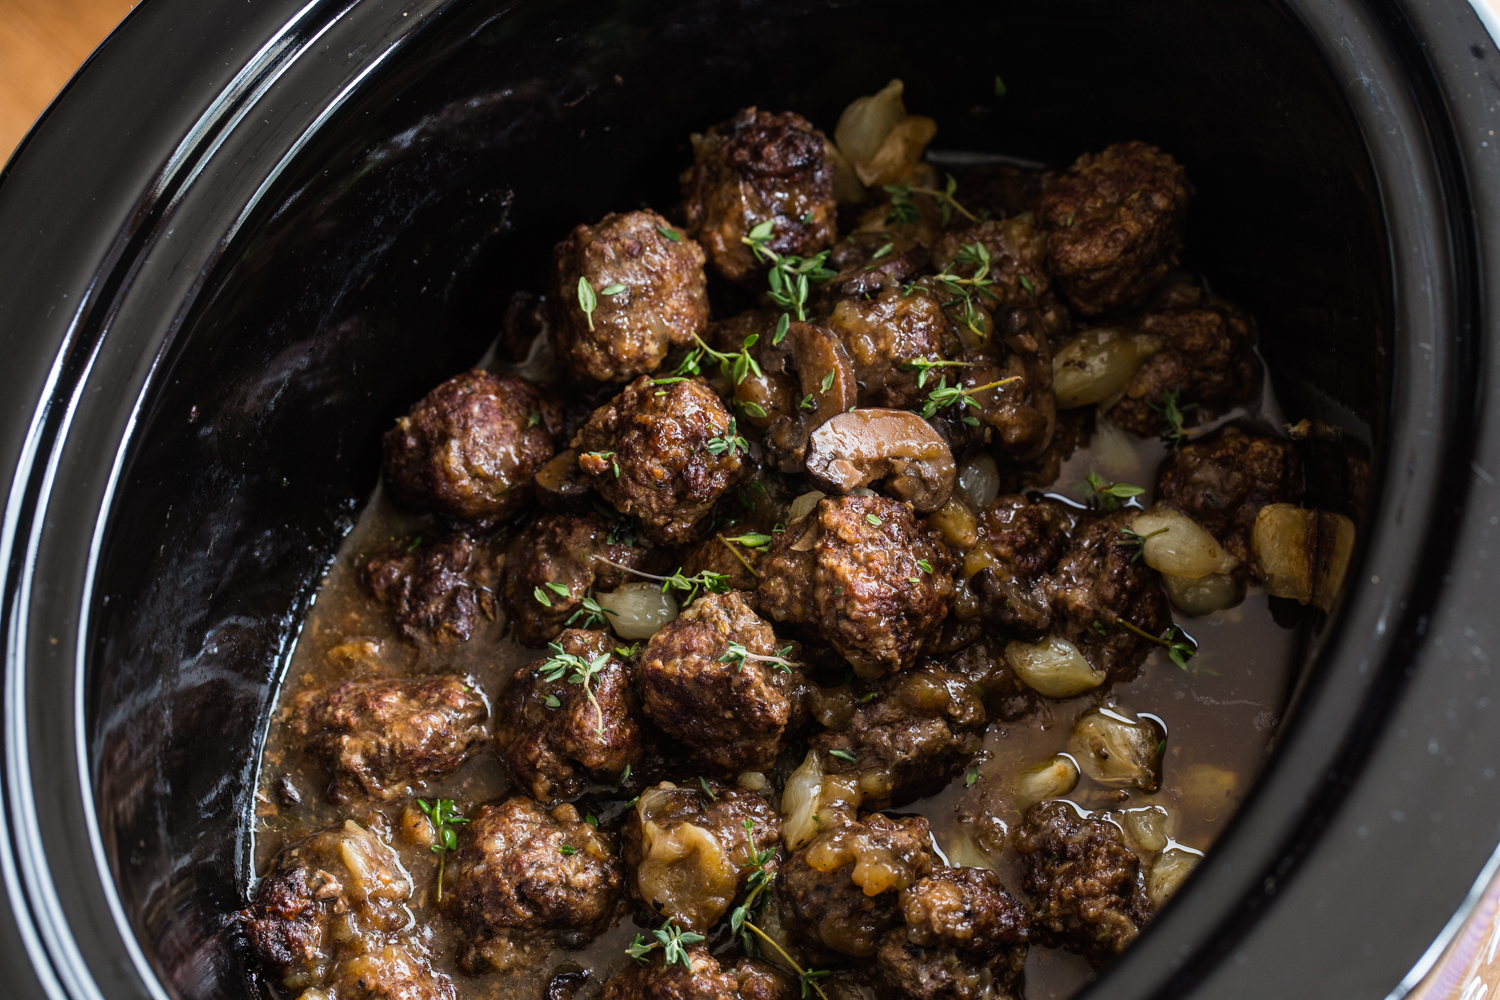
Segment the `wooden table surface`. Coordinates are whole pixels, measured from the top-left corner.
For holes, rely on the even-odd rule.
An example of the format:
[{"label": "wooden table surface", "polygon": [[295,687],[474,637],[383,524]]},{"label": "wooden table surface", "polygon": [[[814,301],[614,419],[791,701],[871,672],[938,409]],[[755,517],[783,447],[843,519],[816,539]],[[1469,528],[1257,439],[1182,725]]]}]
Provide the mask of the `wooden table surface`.
[{"label": "wooden table surface", "polygon": [[40,113],[92,51],[134,6],[134,0],[0,0],[0,164],[6,160]]}]

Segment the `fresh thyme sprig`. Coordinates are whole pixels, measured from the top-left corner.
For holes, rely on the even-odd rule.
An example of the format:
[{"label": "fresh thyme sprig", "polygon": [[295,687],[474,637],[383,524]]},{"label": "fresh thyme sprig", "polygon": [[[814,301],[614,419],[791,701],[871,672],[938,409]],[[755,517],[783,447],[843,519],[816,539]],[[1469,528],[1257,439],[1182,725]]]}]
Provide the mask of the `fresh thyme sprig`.
[{"label": "fresh thyme sprig", "polygon": [[919,389],[924,387],[933,369],[945,367],[972,367],[973,363],[965,362],[919,357],[909,361],[900,363],[898,366],[901,370],[918,372],[917,385]]},{"label": "fresh thyme sprig", "polygon": [[725,653],[718,658],[718,662],[735,664],[736,673],[742,672],[746,662],[763,662],[772,664],[785,673],[791,674],[794,663],[784,657],[793,650],[790,645],[782,648],[773,656],[752,653],[743,644],[730,642]]},{"label": "fresh thyme sprig", "polygon": [[971,222],[980,222],[978,217],[963,207],[954,196],[958,183],[951,174],[947,174],[943,190],[913,186],[909,184],[893,184],[883,186],[883,190],[892,197],[891,209],[885,220],[887,224],[894,224],[898,227],[920,224],[920,212],[912,201],[912,196],[918,194],[932,197],[939,205],[942,225],[947,227],[955,210]]},{"label": "fresh thyme sprig", "polygon": [[[921,416],[925,419],[931,418],[939,409],[954,405],[960,405],[977,409],[982,409],[978,401],[973,398],[975,394],[994,388],[1006,385],[1019,380],[1020,376],[1011,376],[976,387],[966,388],[960,383],[952,387],[947,387],[945,377],[940,379],[939,387],[930,393],[920,412]],[[965,424],[976,427],[980,421],[970,415],[965,414],[962,419]]]},{"label": "fresh thyme sprig", "polygon": [[590,704],[594,707],[596,714],[596,732],[602,734],[604,730],[604,720],[602,708],[595,696],[592,686],[594,679],[609,661],[611,654],[607,652],[600,654],[591,660],[585,660],[580,656],[566,652],[559,643],[553,642],[548,645],[553,652],[539,667],[539,673],[546,682],[555,682],[566,675],[568,683],[581,686]]},{"label": "fresh thyme sprig", "polygon": [[730,589],[727,575],[705,570],[691,577],[683,575],[680,567],[674,574],[663,576],[648,573],[601,558],[599,561],[637,576],[662,582],[662,593],[671,588],[687,592],[688,596],[683,603],[691,604],[700,586],[706,593],[727,593]]},{"label": "fresh thyme sprig", "polygon": [[1171,449],[1176,450],[1181,446],[1182,442],[1191,436],[1184,428],[1184,420],[1187,413],[1198,407],[1196,403],[1184,405],[1180,403],[1181,385],[1173,389],[1163,392],[1161,405],[1149,404],[1152,409],[1161,414],[1168,424],[1168,428],[1161,437]]},{"label": "fresh thyme sprig", "polygon": [[730,416],[727,428],[723,435],[711,438],[707,443],[707,449],[714,455],[734,456],[737,452],[748,452],[749,446],[745,438],[736,434],[736,417]]},{"label": "fresh thyme sprig", "polygon": [[1169,659],[1181,669],[1188,670],[1187,661],[1193,658],[1197,651],[1197,643],[1179,626],[1174,624],[1167,629],[1163,637],[1154,636],[1122,618],[1117,623],[1133,633],[1167,649]]},{"label": "fresh thyme sprig", "polygon": [[1110,483],[1091,471],[1086,475],[1086,484],[1090,492],[1099,498],[1106,512],[1118,509],[1120,500],[1126,500],[1143,494],[1145,489],[1126,483]]},{"label": "fresh thyme sprig", "polygon": [[1135,549],[1130,559],[1130,563],[1135,563],[1142,557],[1145,543],[1151,537],[1166,532],[1168,528],[1164,527],[1143,535],[1129,529],[1120,529],[1119,535],[1124,539],[1119,543],[1122,547]]},{"label": "fresh thyme sprig", "polygon": [[417,804],[433,825],[435,837],[431,850],[439,856],[439,867],[436,883],[435,902],[441,903],[446,856],[458,848],[456,825],[470,823],[469,819],[457,813],[454,799],[436,799],[431,802],[418,798]]},{"label": "fresh thyme sprig", "polygon": [[773,536],[760,533],[747,533],[737,536],[727,537],[725,541],[741,545],[747,548],[762,550],[769,546]]},{"label": "fresh thyme sprig", "polygon": [[[780,254],[768,246],[774,235],[774,219],[767,219],[753,227],[742,242],[749,246],[758,261],[771,264],[768,272],[769,298],[789,314],[794,311],[798,321],[806,322],[806,307],[812,283],[823,283],[837,274],[824,266],[830,251],[825,250],[811,257]],[[777,344],[786,331],[778,328]]]},{"label": "fresh thyme sprig", "polygon": [[595,330],[592,317],[597,305],[597,297],[586,277],[580,276],[577,285],[577,297],[579,305],[586,317],[590,331]]},{"label": "fresh thyme sprig", "polygon": [[602,607],[594,597],[584,597],[580,602],[580,606],[568,620],[567,627],[574,627],[576,622],[582,622],[576,626],[583,629],[592,629],[598,627],[602,627],[607,624],[607,616],[618,616],[616,612],[611,609]]},{"label": "fresh thyme sprig", "polygon": [[684,930],[676,926],[674,919],[669,918],[662,927],[652,932],[653,941],[648,941],[641,934],[636,935],[626,950],[627,955],[643,966],[647,963],[649,953],[660,947],[664,953],[664,966],[669,967],[676,964],[687,970],[691,968],[686,947],[706,940],[704,935]]},{"label": "fresh thyme sprig", "polygon": [[784,948],[755,923],[765,907],[772,876],[766,867],[775,855],[775,846],[755,852],[753,839],[754,819],[748,818],[742,823],[747,832],[747,862],[739,867],[752,869],[746,884],[747,892],[744,903],[734,909],[730,916],[730,928],[733,936],[740,938],[746,952],[753,957],[757,954],[756,938],[774,949],[799,978],[802,999],[806,1000],[810,991],[815,992],[821,1000],[829,1000],[817,981],[831,974],[829,970],[806,970],[790,956]]}]

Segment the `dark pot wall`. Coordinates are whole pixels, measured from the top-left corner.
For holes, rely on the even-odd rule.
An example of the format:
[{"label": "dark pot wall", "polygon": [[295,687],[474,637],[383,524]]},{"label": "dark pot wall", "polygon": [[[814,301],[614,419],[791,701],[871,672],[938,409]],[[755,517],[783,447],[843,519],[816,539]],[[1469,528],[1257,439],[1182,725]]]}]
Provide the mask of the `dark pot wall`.
[{"label": "dark pot wall", "polygon": [[[28,677],[29,730],[8,705],[8,766],[50,774],[82,747],[93,794],[32,807],[12,777],[8,813],[28,895],[21,926],[73,923],[89,965],[123,995],[142,995],[133,970],[149,964],[180,997],[239,997],[242,979],[224,920],[247,886],[245,840],[257,740],[310,590],[376,478],[378,433],[431,384],[476,359],[495,332],[511,290],[539,287],[548,249],[572,224],[640,200],[670,207],[691,132],[748,103],[800,109],[828,129],[847,99],[901,75],[911,107],[939,118],[939,148],[1002,152],[1058,163],[1122,138],[1147,138],[1182,158],[1201,193],[1190,220],[1190,262],[1254,313],[1286,412],[1342,426],[1356,452],[1398,458],[1365,532],[1377,540],[1366,561],[1387,584],[1357,586],[1342,636],[1302,695],[1307,739],[1288,739],[1262,793],[1184,900],[1114,972],[1112,996],[1147,996],[1180,965],[1174,991],[1209,973],[1182,956],[1217,962],[1266,907],[1245,893],[1292,872],[1307,831],[1329,824],[1401,685],[1452,544],[1471,441],[1476,315],[1466,151],[1447,138],[1442,90],[1396,18],[1329,5],[1053,2],[911,11],[909,4],[433,4],[408,8],[316,6],[257,55],[203,131],[143,192],[134,237],[114,241],[52,391],[30,386],[11,398],[59,400],[37,427],[38,454],[61,454],[51,472],[22,462],[10,523],[33,524],[29,549],[11,548],[7,595],[23,597],[8,621],[12,676]],[[1493,836],[1476,834],[1442,860],[1430,903],[1411,923],[1435,931]],[[1368,961],[1369,983],[1394,982],[1431,938],[1424,930]],[[111,937],[110,892],[89,878],[95,849],[118,885],[117,906],[145,953]],[[28,157],[47,156],[45,127],[0,191],[0,221],[18,219]],[[28,876],[23,861],[42,830],[90,828],[97,807],[98,845],[59,834]],[[1342,455],[1329,453],[1320,481],[1331,498],[1350,493]],[[138,14],[117,44],[166,30]],[[244,24],[241,62],[272,27]],[[32,951],[66,967],[67,947],[42,941]],[[1294,964],[1299,984],[1321,983],[1310,956]],[[63,887],[51,911],[42,896],[52,881]],[[14,251],[0,228],[0,265]]]}]

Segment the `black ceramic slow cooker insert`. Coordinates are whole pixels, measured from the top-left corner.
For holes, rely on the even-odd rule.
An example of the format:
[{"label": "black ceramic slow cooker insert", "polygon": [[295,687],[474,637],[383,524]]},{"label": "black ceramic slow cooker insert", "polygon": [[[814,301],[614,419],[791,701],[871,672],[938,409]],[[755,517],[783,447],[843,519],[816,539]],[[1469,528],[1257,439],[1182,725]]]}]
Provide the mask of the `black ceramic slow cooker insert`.
[{"label": "black ceramic slow cooker insert", "polygon": [[[670,205],[688,133],[748,105],[796,109],[827,126],[851,97],[903,78],[911,106],[938,118],[940,147],[1055,162],[1132,137],[1172,150],[1199,186],[1188,235],[1198,265],[1257,317],[1270,375],[1287,413],[1335,426],[1373,458],[1359,550],[1341,612],[1311,634],[1277,750],[1236,820],[1178,898],[1088,992],[1091,997],[1383,997],[1399,986],[1460,907],[1500,838],[1500,737],[1490,659],[1500,654],[1488,545],[1500,522],[1500,451],[1492,393],[1500,237],[1500,54],[1467,4],[1348,0],[1008,0],[999,3],[410,1],[145,0],[69,85],[0,177],[0,459],[11,474],[0,539],[5,657],[0,995],[13,998],[241,1000],[247,980],[226,919],[249,889],[248,835],[258,742],[311,591],[376,480],[379,432],[423,390],[482,355],[511,290],[539,287],[549,244],[575,223],[642,199]],[[1009,85],[1005,100],[982,99],[998,72]]]}]

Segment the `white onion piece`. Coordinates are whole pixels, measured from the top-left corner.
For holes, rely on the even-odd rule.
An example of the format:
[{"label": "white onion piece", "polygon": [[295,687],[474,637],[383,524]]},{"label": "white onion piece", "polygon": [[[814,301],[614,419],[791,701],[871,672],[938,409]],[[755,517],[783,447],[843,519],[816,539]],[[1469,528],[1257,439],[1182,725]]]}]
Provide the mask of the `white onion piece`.
[{"label": "white onion piece", "polygon": [[1175,893],[1182,883],[1202,859],[1201,853],[1177,845],[1163,851],[1153,865],[1147,880],[1147,893],[1154,907],[1159,909]]},{"label": "white onion piece", "polygon": [[781,813],[785,817],[781,829],[782,838],[790,851],[799,848],[815,837],[818,831],[815,815],[819,801],[823,775],[817,752],[810,749],[802,763],[786,781],[781,798]]},{"label": "white onion piece", "polygon": [[1210,822],[1232,810],[1237,801],[1238,777],[1235,772],[1207,764],[1199,763],[1186,768],[1177,784],[1183,809],[1196,816]]},{"label": "white onion piece", "polygon": [[758,792],[764,790],[768,785],[768,780],[764,772],[752,771],[746,771],[739,774],[736,779],[737,785],[746,790]]},{"label": "white onion piece", "polygon": [[827,495],[819,491],[812,491],[798,496],[793,500],[788,513],[788,524],[798,522],[814,510],[819,500],[823,499]]},{"label": "white onion piece", "polygon": [[1074,644],[1060,637],[1049,636],[1037,645],[1013,641],[1005,647],[1006,658],[1017,675],[1026,685],[1046,697],[1059,698],[1070,697],[1099,686],[1106,680],[1106,673],[1093,669]]},{"label": "white onion piece", "polygon": [[1172,604],[1180,610],[1195,617],[1234,607],[1244,601],[1245,587],[1232,575],[1212,573],[1195,579],[1163,574],[1162,578]]},{"label": "white onion piece", "polygon": [[1294,599],[1303,604],[1309,603],[1313,594],[1313,560],[1317,539],[1317,512],[1282,503],[1261,507],[1252,531],[1252,550],[1264,577],[1267,591],[1273,596]]},{"label": "white onion piece", "polygon": [[893,79],[878,93],[857,98],[844,109],[834,130],[834,139],[843,155],[856,167],[874,157],[893,128],[907,113],[902,98],[904,83],[898,79]]},{"label": "white onion piece", "polygon": [[1138,849],[1148,853],[1155,853],[1166,848],[1175,827],[1175,819],[1162,805],[1151,805],[1122,811],[1118,816],[1121,826]]},{"label": "white onion piece", "polygon": [[1228,573],[1238,565],[1238,559],[1231,554],[1208,532],[1184,513],[1162,504],[1158,504],[1133,519],[1131,529],[1144,539],[1143,548],[1144,561],[1159,572],[1185,578],[1194,579],[1213,573]]},{"label": "white onion piece", "polygon": [[825,157],[834,167],[834,192],[836,200],[841,204],[855,204],[864,200],[866,192],[853,167],[834,142],[824,139]]},{"label": "white onion piece", "polygon": [[964,826],[958,826],[950,836],[947,853],[950,864],[954,867],[975,867],[996,870],[995,862],[991,857],[975,840]]},{"label": "white onion piece", "polygon": [[1152,716],[1144,715],[1132,720],[1123,709],[1100,706],[1083,712],[1075,722],[1069,741],[1069,749],[1081,769],[1094,781],[1109,787],[1135,787],[1152,794],[1159,788],[1166,734]]},{"label": "white onion piece", "polygon": [[1101,414],[1096,423],[1094,432],[1090,440],[1089,462],[1092,469],[1106,480],[1112,482],[1136,483],[1142,481],[1143,465],[1134,443],[1128,434]]},{"label": "white onion piece", "polygon": [[932,118],[909,115],[896,122],[873,157],[854,163],[859,180],[868,187],[879,187],[908,180],[920,162],[926,147],[937,132],[937,124]]},{"label": "white onion piece", "polygon": [[1326,611],[1331,609],[1341,589],[1351,556],[1355,539],[1355,527],[1350,519],[1340,514],[1327,512],[1319,512],[1318,556],[1316,568],[1313,601],[1316,606]]},{"label": "white onion piece", "polygon": [[982,510],[992,502],[999,493],[1000,479],[997,466],[993,457],[988,452],[977,452],[964,461],[959,471],[957,480],[959,488],[964,491],[975,508]]},{"label": "white onion piece", "polygon": [[1053,358],[1054,376],[1054,393],[1058,407],[1064,409],[1104,402],[1124,388],[1146,357],[1159,348],[1161,342],[1153,337],[1107,328],[1100,328],[1081,332],[1061,348]]},{"label": "white onion piece", "polygon": [[1070,755],[1060,753],[1042,763],[1026,769],[1015,777],[1016,805],[1023,814],[1038,802],[1069,795],[1076,786],[1081,773],[1076,762]]},{"label": "white onion piece", "polygon": [[596,599],[602,608],[611,613],[606,616],[616,636],[628,640],[647,640],[664,625],[678,617],[678,604],[671,595],[663,592],[659,584],[639,582],[623,584],[616,592],[596,594]]}]

